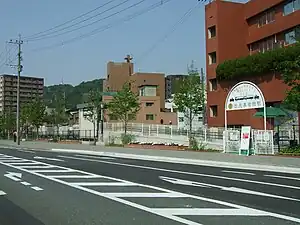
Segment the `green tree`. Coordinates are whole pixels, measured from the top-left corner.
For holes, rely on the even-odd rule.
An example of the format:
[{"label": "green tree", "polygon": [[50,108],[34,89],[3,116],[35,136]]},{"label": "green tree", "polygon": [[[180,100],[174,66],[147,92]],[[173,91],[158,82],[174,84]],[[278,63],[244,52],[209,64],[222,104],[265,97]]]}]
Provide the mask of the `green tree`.
[{"label": "green tree", "polygon": [[65,100],[64,95],[60,92],[56,92],[58,93],[54,94],[54,99],[53,103],[54,109],[53,107],[49,114],[50,115],[46,115],[47,118],[49,123],[56,127],[57,131],[57,136],[59,133],[59,126],[67,122],[68,118],[66,112],[65,104]]},{"label": "green tree", "polygon": [[191,146],[194,139],[193,134],[192,136],[193,124],[193,120],[196,115],[202,113],[204,105],[205,99],[205,93],[203,89],[203,85],[201,83],[199,74],[197,70],[191,69],[188,72],[189,74],[182,82],[179,88],[177,93],[175,93],[174,98],[174,103],[177,108],[179,112],[183,112],[185,117],[187,118],[189,129],[189,145]]},{"label": "green tree", "polygon": [[1,113],[0,119],[1,127],[2,131],[6,134],[7,134],[8,139],[10,135],[15,128],[16,126],[16,115],[10,110],[12,109],[8,109],[7,111]]},{"label": "green tree", "polygon": [[44,103],[40,97],[36,97],[33,101],[34,102],[30,103],[31,109],[30,117],[29,118],[31,125],[33,125],[36,129],[37,135],[37,139],[39,135],[39,128],[44,122],[46,111],[45,113],[46,107]]},{"label": "green tree", "polygon": [[138,96],[131,91],[129,86],[126,82],[126,84],[124,84],[122,90],[117,93],[114,97],[112,101],[108,103],[108,109],[111,115],[118,120],[122,120],[124,127],[124,135],[128,134],[127,133],[127,129],[128,121],[135,118],[138,111],[139,111],[140,107],[139,100]]},{"label": "green tree", "polygon": [[88,105],[87,110],[88,110],[85,115],[85,118],[91,122],[93,123],[94,137],[94,145],[96,145],[96,143],[99,137],[99,126],[101,121],[102,111],[102,105],[103,107],[102,100],[102,93],[99,89],[97,90],[91,90],[88,94]]},{"label": "green tree", "polygon": [[31,124],[31,113],[32,107],[30,103],[26,103],[26,104],[21,105],[20,112],[20,131],[21,135],[25,130],[26,132],[26,139],[28,135],[28,130]]},{"label": "green tree", "polygon": [[[284,69],[282,74],[284,82],[291,88],[288,92],[287,90],[286,97],[284,103],[285,107],[291,110],[295,111],[300,112],[300,60],[300,55],[297,55],[294,60],[288,61],[284,61],[280,67]],[[300,43],[298,39],[296,44],[300,47]]]}]

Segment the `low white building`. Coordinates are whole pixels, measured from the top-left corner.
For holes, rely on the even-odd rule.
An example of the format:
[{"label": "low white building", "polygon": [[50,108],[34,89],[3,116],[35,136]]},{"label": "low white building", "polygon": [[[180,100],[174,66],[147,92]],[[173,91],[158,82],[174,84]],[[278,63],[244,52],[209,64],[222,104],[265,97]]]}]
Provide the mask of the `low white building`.
[{"label": "low white building", "polygon": [[[178,129],[189,130],[189,119],[185,116],[185,112],[178,112],[177,110],[177,121]],[[202,127],[203,127],[203,113],[195,115],[194,116],[192,123],[192,128],[193,130],[197,130]],[[165,108],[170,110],[172,112],[176,112],[177,109],[175,103],[174,105],[173,99],[167,99],[165,102]]]}]

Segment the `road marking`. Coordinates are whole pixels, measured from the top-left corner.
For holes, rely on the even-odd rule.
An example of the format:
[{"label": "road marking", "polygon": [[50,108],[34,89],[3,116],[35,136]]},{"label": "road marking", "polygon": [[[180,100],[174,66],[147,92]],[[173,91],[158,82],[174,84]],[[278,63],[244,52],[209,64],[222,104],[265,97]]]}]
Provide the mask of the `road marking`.
[{"label": "road marking", "polygon": [[158,209],[154,210],[156,211],[163,214],[167,214],[185,216],[191,215],[204,216],[268,216],[268,214],[264,212],[255,210],[239,209],[222,209],[210,208],[206,209],[200,208],[185,208],[181,209],[173,208],[167,208],[165,209]]},{"label": "road marking", "polygon": [[98,175],[51,175],[48,177],[57,178],[102,178],[102,176]]},{"label": "road marking", "polygon": [[28,153],[35,154],[35,152],[28,150],[18,149],[18,151]]},{"label": "road marking", "polygon": [[300,202],[300,199],[291,198],[283,196],[278,195],[274,195],[266,193],[249,190],[240,188],[232,187],[227,187],[216,185],[204,183],[200,183],[200,182],[184,180],[175,178],[160,176],[159,178],[167,182],[169,182],[175,184],[191,186],[202,187],[209,187],[221,189],[221,190],[226,191],[241,193],[246,194],[262,196],[267,197],[282,199],[287,200]]},{"label": "road marking", "polygon": [[42,191],[43,189],[39,187],[35,186],[30,188],[33,188],[31,189],[38,191]]},{"label": "road marking", "polygon": [[237,171],[223,170],[220,172],[229,173],[239,174],[252,175],[256,175],[253,173],[245,172]]},{"label": "road marking", "polygon": [[16,165],[35,165],[39,164],[43,165],[43,163],[37,162],[27,161],[23,161],[25,162],[14,162],[9,164]]},{"label": "road marking", "polygon": [[74,183],[76,182],[70,182],[71,185],[80,186],[133,186],[137,185],[135,183],[125,182],[80,182]]},{"label": "road marking", "polygon": [[25,181],[21,182],[21,184],[25,185],[26,186],[30,186],[31,184]]},{"label": "road marking", "polygon": [[53,161],[57,161],[64,162],[64,160],[53,158],[49,158],[37,156],[33,157],[35,159],[39,159]]},{"label": "road marking", "polygon": [[71,169],[63,169],[65,170],[60,169],[58,170],[29,170],[33,172],[46,173],[58,173],[71,172],[75,172],[75,170]]},{"label": "road marking", "polygon": [[50,168],[54,168],[57,166],[47,165],[33,165],[35,166],[31,165],[24,165],[26,166],[21,165],[20,167],[28,169],[45,169]]},{"label": "road marking", "polygon": [[0,190],[0,196],[6,195],[6,193],[5,192]]},{"label": "road marking", "polygon": [[16,162],[25,162],[28,160],[22,159],[23,160],[19,159],[0,159],[1,162],[5,162],[8,163],[13,162],[11,163]]},{"label": "road marking", "polygon": [[129,193],[123,192],[119,192],[115,193],[102,193],[105,194],[115,197],[128,198],[132,197],[133,198],[182,198],[187,196],[185,194],[177,193],[171,193],[173,192],[167,193],[148,193],[128,192]]},{"label": "road marking", "polygon": [[[81,186],[77,186],[65,181],[50,177],[37,171],[38,172],[34,172],[17,166],[11,165],[8,163],[0,162],[0,164],[31,174],[41,177],[48,180],[63,184],[67,186],[71,187],[102,197],[136,208],[147,212],[167,218],[184,224],[193,225],[200,225],[199,223],[188,220],[176,215],[171,212],[159,211],[159,210],[164,208],[151,208],[125,199],[104,193],[85,187]],[[263,214],[265,216],[269,216],[286,220],[295,222],[300,223],[300,219],[293,217],[280,214],[274,213],[269,212],[246,207],[235,204],[203,197],[186,194],[184,194],[187,198],[196,199],[202,201],[214,203],[219,205],[226,206],[231,209],[233,208],[242,211],[248,210],[249,214],[251,213],[251,216],[259,216]],[[176,193],[181,194],[183,193],[173,191],[166,189],[144,184],[134,183],[138,187],[143,187],[148,188],[166,193]],[[104,176],[104,178],[122,182],[130,182],[125,180]],[[72,170],[85,175],[96,175],[94,174],[78,170]],[[65,167],[58,167],[61,169],[70,169]],[[182,210],[187,208],[178,208],[178,210]],[[191,211],[184,213],[194,213]],[[193,215],[188,214],[192,217]]]},{"label": "road marking", "polygon": [[22,177],[22,174],[20,173],[11,172],[7,172],[7,174],[3,175],[6,177],[12,180],[16,181],[20,181]]},{"label": "road marking", "polygon": [[119,165],[129,167],[135,168],[139,168],[151,170],[166,172],[182,174],[198,176],[214,178],[220,179],[237,181],[242,182],[259,184],[273,186],[287,188],[300,190],[300,187],[296,186],[285,185],[281,184],[266,182],[252,180],[237,178],[229,177],[214,175],[197,173],[189,172],[174,170],[159,168],[144,166],[122,163],[105,161],[92,159],[85,159],[76,157],[66,156],[58,156],[60,157],[78,160],[92,161],[97,162],[115,165]]},{"label": "road marking", "polygon": [[99,160],[103,159],[114,160],[117,158],[115,158],[104,156],[100,156],[96,157],[98,156],[83,155],[75,155],[81,157],[88,158],[101,159]]},{"label": "road marking", "polygon": [[295,180],[299,180],[300,182],[300,178],[292,177],[283,176],[273,175],[265,175],[263,176],[270,177],[279,178],[286,179]]}]

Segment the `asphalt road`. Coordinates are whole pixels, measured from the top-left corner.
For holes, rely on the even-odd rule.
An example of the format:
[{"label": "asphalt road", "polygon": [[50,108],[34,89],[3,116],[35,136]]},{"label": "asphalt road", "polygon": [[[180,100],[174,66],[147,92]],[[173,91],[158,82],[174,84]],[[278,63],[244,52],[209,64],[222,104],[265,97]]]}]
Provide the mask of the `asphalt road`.
[{"label": "asphalt road", "polygon": [[65,153],[16,150],[12,149],[0,149],[0,225],[17,225],[21,224],[40,225],[44,224],[49,225],[91,225],[95,224],[116,225],[130,224],[135,225],[162,224],[171,225],[184,224],[195,225],[199,224],[208,225],[251,225],[270,224],[275,225],[300,224],[300,175],[258,171],[241,170],[222,168],[157,162]]}]

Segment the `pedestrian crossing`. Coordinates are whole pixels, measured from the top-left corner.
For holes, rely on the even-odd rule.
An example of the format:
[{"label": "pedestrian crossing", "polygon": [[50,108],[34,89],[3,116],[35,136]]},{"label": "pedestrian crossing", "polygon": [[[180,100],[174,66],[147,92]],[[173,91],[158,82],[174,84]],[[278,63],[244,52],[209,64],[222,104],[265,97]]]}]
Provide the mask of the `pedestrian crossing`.
[{"label": "pedestrian crossing", "polygon": [[[238,216],[267,217],[300,223],[300,219],[255,209],[213,199],[192,195],[154,186],[141,184],[120,179],[91,173],[83,171],[42,162],[34,160],[25,159],[7,155],[0,154],[0,164],[34,175],[74,188],[84,191],[97,196],[105,198],[157,215],[176,221],[183,224],[196,225],[202,225],[201,218],[217,216]],[[42,187],[46,192],[48,187]]]}]

